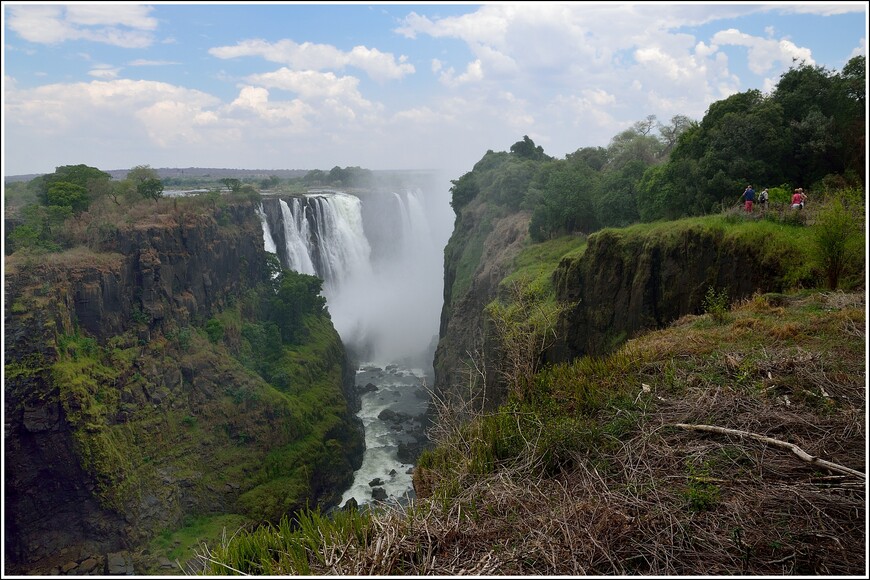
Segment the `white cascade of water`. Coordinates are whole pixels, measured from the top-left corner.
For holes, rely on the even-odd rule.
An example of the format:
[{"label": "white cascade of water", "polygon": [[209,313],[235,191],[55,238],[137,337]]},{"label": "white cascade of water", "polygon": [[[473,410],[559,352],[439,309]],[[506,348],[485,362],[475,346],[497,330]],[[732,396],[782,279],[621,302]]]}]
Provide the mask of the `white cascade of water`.
[{"label": "white cascade of water", "polygon": [[266,214],[262,202],[256,210],[256,212],[261,221],[263,231],[264,247],[267,252],[273,253],[277,253],[277,246],[271,233]]},{"label": "white cascade of water", "polygon": [[279,202],[281,209],[285,233],[286,249],[291,269],[304,274],[315,275],[316,271],[309,250],[310,246],[308,222],[304,211],[300,211],[300,205],[298,199],[293,199],[293,212],[283,198]]},{"label": "white cascade of water", "polygon": [[371,277],[371,266],[370,261],[371,249],[363,228],[361,210],[361,201],[357,197],[340,193],[335,193],[329,196],[312,196],[308,199],[314,205],[315,217],[315,235],[318,253],[316,266],[317,273],[324,281],[327,299],[337,296],[348,284],[363,282]]}]

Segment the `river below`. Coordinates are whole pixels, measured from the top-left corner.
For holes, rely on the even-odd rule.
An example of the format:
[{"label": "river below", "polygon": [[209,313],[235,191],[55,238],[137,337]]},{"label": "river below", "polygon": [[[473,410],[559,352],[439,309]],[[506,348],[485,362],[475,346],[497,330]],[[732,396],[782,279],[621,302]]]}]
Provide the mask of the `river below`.
[{"label": "river below", "polygon": [[429,394],[426,389],[426,376],[422,369],[410,369],[391,364],[382,367],[372,364],[363,364],[356,372],[355,384],[361,400],[361,408],[357,415],[364,424],[366,448],[361,468],[354,473],[354,484],[344,492],[341,502],[342,507],[352,497],[360,506],[376,500],[401,503],[414,497],[412,482],[413,463],[426,441],[426,416],[429,400]]}]

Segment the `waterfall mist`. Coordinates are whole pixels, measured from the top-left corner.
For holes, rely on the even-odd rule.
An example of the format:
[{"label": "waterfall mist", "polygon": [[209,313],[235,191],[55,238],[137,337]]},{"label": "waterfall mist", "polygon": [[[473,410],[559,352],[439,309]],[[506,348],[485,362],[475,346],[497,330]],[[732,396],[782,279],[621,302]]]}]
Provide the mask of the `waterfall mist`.
[{"label": "waterfall mist", "polygon": [[376,185],[363,191],[346,192],[333,190],[265,200],[260,212],[266,250],[277,252],[284,266],[300,272],[319,275],[324,281],[324,293],[333,322],[348,350],[357,360],[384,364],[395,362],[427,369],[431,368],[443,299],[443,250],[453,226],[453,213],[449,205],[449,182],[434,174],[403,175],[399,181],[393,173],[390,184]]}]

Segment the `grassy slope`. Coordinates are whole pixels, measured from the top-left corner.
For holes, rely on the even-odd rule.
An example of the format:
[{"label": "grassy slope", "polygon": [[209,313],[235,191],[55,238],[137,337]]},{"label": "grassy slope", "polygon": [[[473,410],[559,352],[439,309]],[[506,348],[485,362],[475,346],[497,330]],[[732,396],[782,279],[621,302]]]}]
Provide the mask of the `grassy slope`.
[{"label": "grassy slope", "polygon": [[[864,572],[865,504],[862,481],[817,468],[782,449],[747,439],[689,431],[675,426],[682,423],[715,425],[755,433],[796,444],[811,454],[865,472],[865,296],[861,288],[851,293],[796,290],[789,294],[757,295],[733,307],[699,316],[685,316],[664,330],[644,333],[605,357],[580,359],[539,372],[533,388],[515,395],[494,414],[481,414],[471,424],[453,424],[451,409],[442,409],[437,448],[421,457],[414,480],[420,498],[412,510],[353,516],[354,528],[323,539],[304,525],[281,536],[265,528],[215,549],[211,573],[228,573],[225,564],[248,572],[338,574],[860,574]],[[611,234],[639,238],[674,236],[682,228],[712,228],[734,242],[758,247],[758,260],[786,260],[786,277],[799,287],[819,274],[811,250],[812,230],[798,225],[714,216],[610,230]],[[586,240],[571,236],[528,246],[503,286],[524,279],[545,302],[553,299],[552,272],[561,259],[581,256]],[[289,549],[303,545],[307,559]]]},{"label": "grassy slope", "polygon": [[[679,423],[708,424],[749,431],[796,444],[810,454],[865,472],[864,375],[865,306],[863,293],[807,293],[757,296],[729,310],[720,323],[709,315],[684,317],[667,329],[635,338],[611,355],[600,359],[585,358],[542,372],[537,390],[523,401],[513,400],[497,413],[446,433],[439,448],[418,465],[418,492],[429,496],[407,512],[355,518],[356,532],[345,531],[327,540],[317,540],[316,528],[282,536],[263,530],[214,551],[216,560],[247,572],[350,574],[634,574],[861,574],[864,568],[865,504],[862,481],[821,470],[784,450],[750,440],[692,432],[674,426]],[[301,541],[310,556],[301,569],[285,551]],[[210,573],[226,573],[224,566],[215,564]]]}]

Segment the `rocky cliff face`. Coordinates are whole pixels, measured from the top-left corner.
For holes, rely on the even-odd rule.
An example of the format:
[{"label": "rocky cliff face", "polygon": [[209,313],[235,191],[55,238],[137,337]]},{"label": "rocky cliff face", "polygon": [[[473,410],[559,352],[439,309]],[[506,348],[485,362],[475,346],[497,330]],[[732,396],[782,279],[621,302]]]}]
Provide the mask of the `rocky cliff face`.
[{"label": "rocky cliff face", "polygon": [[[545,362],[562,362],[587,354],[605,354],[642,329],[660,328],[686,314],[701,313],[706,292],[711,288],[726,293],[732,303],[757,291],[778,293],[788,287],[786,262],[791,256],[761,257],[751,242],[718,227],[676,225],[672,227],[644,230],[605,230],[589,236],[585,252],[562,261],[553,275],[557,300],[570,306],[557,323],[557,341],[544,355]],[[486,392],[489,404],[502,402],[505,390],[495,375],[497,353],[483,308],[498,295],[498,283],[513,271],[514,259],[526,241],[527,215],[519,213],[495,217],[485,203],[477,200],[462,210],[445,253],[445,299],[441,323],[441,336],[435,360],[436,386],[441,394],[462,389],[467,397],[469,380],[462,374],[472,353],[477,353],[475,373],[486,374]]]},{"label": "rocky cliff face", "polygon": [[[457,217],[451,238],[445,250],[444,273],[444,303],[441,316],[440,337],[434,358],[436,392],[443,396],[469,396],[470,376],[478,382],[472,389],[472,396],[486,395],[486,400],[495,405],[500,399],[500,383],[494,369],[489,368],[493,350],[492,339],[486,328],[485,306],[497,296],[499,282],[512,271],[514,261],[528,237],[529,213],[507,213],[479,200],[475,200],[463,209]],[[481,372],[473,371],[475,363]]]},{"label": "rocky cliff face", "polygon": [[[5,557],[8,571],[57,571],[66,561],[109,561],[103,555],[120,550],[134,550],[160,530],[176,528],[190,515],[236,512],[258,521],[304,506],[298,482],[282,470],[301,468],[307,458],[315,461],[305,482],[316,500],[331,499],[348,483],[361,458],[363,444],[352,413],[353,376],[340,341],[332,326],[315,329],[303,376],[290,378],[297,393],[322,391],[323,404],[339,410],[318,423],[316,418],[302,417],[289,399],[219,350],[194,328],[238,300],[243,292],[266,280],[262,231],[252,205],[242,202],[207,213],[163,213],[144,223],[118,227],[104,243],[105,252],[73,251],[41,258],[8,258],[5,275]],[[291,494],[277,482],[284,475],[297,494]]]},{"label": "rocky cliff face", "polygon": [[563,260],[554,274],[558,300],[574,304],[559,321],[558,334],[561,340],[546,354],[551,361],[566,361],[585,354],[601,354],[607,352],[640,330],[663,327],[683,315],[702,311],[705,294],[710,287],[727,294],[732,302],[758,291],[771,292],[784,290],[783,269],[778,262],[761,262],[751,246],[726,236],[722,230],[697,227],[675,230],[672,236],[655,236],[629,235],[618,230],[603,231],[589,237],[585,253],[580,257]]}]

